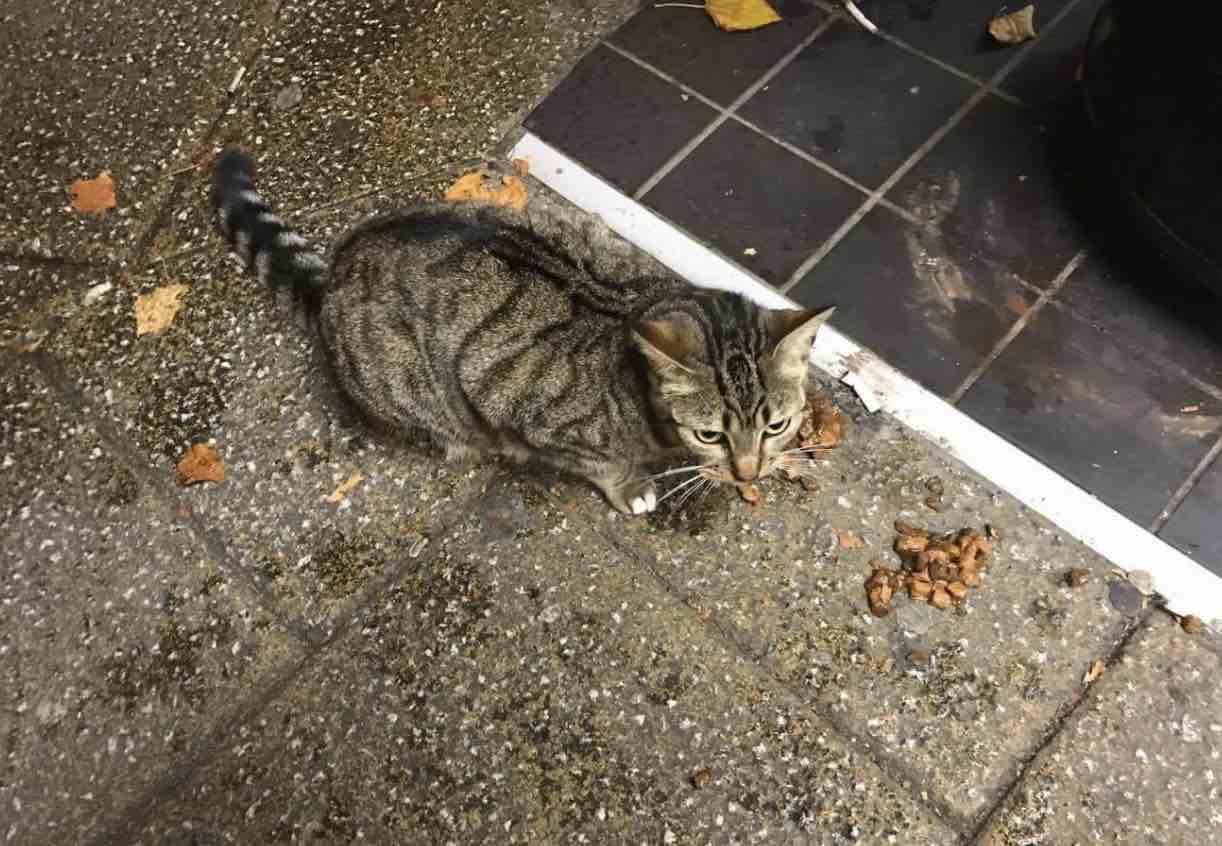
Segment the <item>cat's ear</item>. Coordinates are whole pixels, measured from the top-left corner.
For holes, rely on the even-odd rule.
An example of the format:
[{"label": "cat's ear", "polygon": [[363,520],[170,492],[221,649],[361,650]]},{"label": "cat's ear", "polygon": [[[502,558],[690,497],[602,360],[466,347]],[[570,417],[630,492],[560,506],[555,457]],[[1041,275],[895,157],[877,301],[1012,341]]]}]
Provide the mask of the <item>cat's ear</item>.
[{"label": "cat's ear", "polygon": [[819,329],[831,317],[835,310],[834,306],[821,311],[807,310],[773,310],[768,312],[767,321],[774,345],[771,358],[774,365],[782,379],[803,379],[807,368],[810,352]]},{"label": "cat's ear", "polygon": [[633,328],[633,339],[636,345],[658,370],[677,368],[691,373],[690,363],[699,360],[703,352],[703,339],[698,328],[690,318],[678,316],[672,318],[638,321]]},{"label": "cat's ear", "polygon": [[695,365],[703,354],[704,343],[699,329],[690,318],[678,316],[671,318],[640,321],[634,325],[631,334],[634,344],[642,353],[662,382],[668,383],[675,389],[694,385],[696,378]]}]

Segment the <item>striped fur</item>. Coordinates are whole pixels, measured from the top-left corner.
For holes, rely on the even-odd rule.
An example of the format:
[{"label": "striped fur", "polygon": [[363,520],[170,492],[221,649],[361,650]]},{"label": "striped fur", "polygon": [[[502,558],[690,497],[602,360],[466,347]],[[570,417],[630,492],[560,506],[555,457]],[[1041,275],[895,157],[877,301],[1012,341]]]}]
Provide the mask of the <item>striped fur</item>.
[{"label": "striped fur", "polygon": [[374,218],[356,227],[335,246],[329,268],[274,214],[255,190],[250,159],[233,150],[218,159],[211,196],[220,231],[247,267],[311,316],[343,390],[368,414],[393,428],[427,431],[449,454],[496,453],[540,461],[591,480],[619,510],[638,513],[652,509],[658,498],[647,466],[682,457],[712,480],[745,482],[776,470],[805,403],[804,384],[810,344],[829,312],[767,311],[732,293],[695,290],[619,239],[598,222],[536,198],[526,214],[469,205],[423,205]]}]

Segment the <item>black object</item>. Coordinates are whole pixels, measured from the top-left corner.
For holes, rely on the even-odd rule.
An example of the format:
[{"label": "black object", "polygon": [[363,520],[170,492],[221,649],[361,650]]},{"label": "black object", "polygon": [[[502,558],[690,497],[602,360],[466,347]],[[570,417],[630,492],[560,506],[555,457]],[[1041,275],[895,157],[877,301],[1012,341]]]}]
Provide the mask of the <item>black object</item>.
[{"label": "black object", "polygon": [[1222,293],[1222,44],[1208,19],[1198,19],[1193,3],[1161,8],[1130,0],[1110,0],[1096,16],[1083,58],[1082,77],[1086,112],[1095,134],[1094,141],[1107,169],[1107,181],[1120,199],[1131,221],[1169,261],[1169,270]]}]

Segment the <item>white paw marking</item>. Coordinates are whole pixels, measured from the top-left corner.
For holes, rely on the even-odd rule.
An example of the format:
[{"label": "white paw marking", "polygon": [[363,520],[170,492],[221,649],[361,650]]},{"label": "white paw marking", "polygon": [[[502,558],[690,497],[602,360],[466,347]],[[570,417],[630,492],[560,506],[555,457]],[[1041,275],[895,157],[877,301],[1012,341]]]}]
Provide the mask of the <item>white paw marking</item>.
[{"label": "white paw marking", "polygon": [[640,515],[645,513],[655,511],[657,504],[656,492],[651,491],[642,496],[634,497],[630,503],[631,512],[635,515]]}]

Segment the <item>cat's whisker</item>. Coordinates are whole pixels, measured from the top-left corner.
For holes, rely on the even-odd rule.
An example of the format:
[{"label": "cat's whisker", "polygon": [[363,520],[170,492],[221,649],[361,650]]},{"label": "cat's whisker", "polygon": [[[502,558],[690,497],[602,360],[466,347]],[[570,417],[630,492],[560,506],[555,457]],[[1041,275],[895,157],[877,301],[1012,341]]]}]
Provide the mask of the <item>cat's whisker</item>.
[{"label": "cat's whisker", "polygon": [[692,485],[705,479],[700,475],[696,475],[688,479],[683,480],[657,499],[657,506],[676,493]]},{"label": "cat's whisker", "polygon": [[711,464],[695,464],[682,467],[672,468],[656,473],[639,478],[629,478],[615,486],[618,487],[636,482],[644,483],[687,472],[697,473],[712,466]]},{"label": "cat's whisker", "polygon": [[685,492],[675,504],[674,509],[679,510],[699,491],[711,486],[714,483],[706,477],[700,477],[700,484],[690,488]]}]

